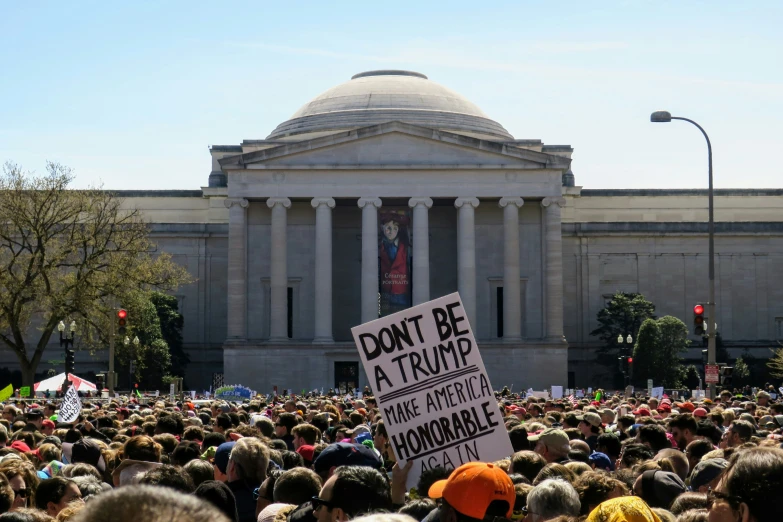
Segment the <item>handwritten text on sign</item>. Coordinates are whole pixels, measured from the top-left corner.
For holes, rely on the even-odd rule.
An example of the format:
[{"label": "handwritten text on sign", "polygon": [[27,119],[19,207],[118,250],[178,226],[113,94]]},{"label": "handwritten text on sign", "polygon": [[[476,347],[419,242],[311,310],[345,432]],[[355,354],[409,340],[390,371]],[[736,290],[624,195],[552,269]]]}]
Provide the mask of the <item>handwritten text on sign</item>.
[{"label": "handwritten text on sign", "polygon": [[82,406],[81,402],[75,387],[74,386],[70,386],[67,391],[60,406],[60,410],[58,416],[58,421],[68,423],[75,421],[81,412]]},{"label": "handwritten text on sign", "polygon": [[409,482],[424,470],[440,466],[454,468],[471,461],[494,461],[510,455],[513,451],[488,377],[459,295],[455,293],[353,328],[352,332],[384,420],[392,448],[401,465],[414,459],[414,467],[409,476]]}]

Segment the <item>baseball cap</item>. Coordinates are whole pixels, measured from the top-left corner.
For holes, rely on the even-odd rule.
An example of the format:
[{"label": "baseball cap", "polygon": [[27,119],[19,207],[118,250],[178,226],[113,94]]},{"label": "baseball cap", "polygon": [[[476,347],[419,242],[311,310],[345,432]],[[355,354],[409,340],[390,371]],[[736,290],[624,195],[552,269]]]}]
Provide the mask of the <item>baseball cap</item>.
[{"label": "baseball cap", "polygon": [[702,486],[706,486],[723,472],[723,471],[728,465],[728,461],[721,458],[715,458],[701,461],[695,466],[691,474],[690,483],[691,490],[696,491]]},{"label": "baseball cap", "polygon": [[707,413],[706,409],[702,408],[697,408],[693,410],[693,416],[696,417],[706,417]]},{"label": "baseball cap", "polygon": [[566,452],[569,452],[569,439],[567,434],[563,430],[555,428],[549,428],[539,433],[528,436],[528,441],[533,442],[538,442],[539,440],[545,444],[548,448],[558,448]]},{"label": "baseball cap", "polygon": [[312,462],[314,457],[315,447],[312,445],[301,445],[296,451],[307,463]]},{"label": "baseball cap", "polygon": [[651,412],[649,408],[643,407],[641,407],[633,411],[633,415],[647,416],[651,416]]},{"label": "baseball cap", "polygon": [[592,426],[597,427],[602,427],[602,420],[600,416],[596,413],[591,412],[587,412],[580,416],[577,416],[577,420],[586,422]]},{"label": "baseball cap", "polygon": [[95,440],[87,438],[82,438],[73,444],[71,455],[71,464],[81,463],[80,462],[89,464],[99,469],[99,463],[102,457],[101,448]]},{"label": "baseball cap", "polygon": [[55,423],[52,421],[48,419],[45,419],[42,423],[42,427],[45,428],[55,428]]},{"label": "baseball cap", "polygon": [[694,409],[695,411],[695,406],[690,402],[684,402],[686,403],[679,404],[678,407],[680,410],[684,410],[693,413]]},{"label": "baseball cap", "polygon": [[674,473],[657,470],[652,470],[642,473],[642,491],[641,498],[651,507],[661,507],[668,510],[675,498],[686,491],[685,483]]},{"label": "baseball cap", "polygon": [[511,517],[516,497],[514,486],[508,475],[501,469],[490,463],[472,462],[463,465],[453,471],[447,480],[436,483],[430,488],[429,495],[438,494],[442,486],[442,498],[459,513],[468,517],[481,520],[487,516],[487,511],[493,501],[504,501],[507,506],[505,514],[496,513],[496,516]]},{"label": "baseball cap", "polygon": [[614,466],[610,458],[606,454],[599,452],[594,452],[588,457],[590,464],[594,465],[596,469],[607,471],[614,471]]},{"label": "baseball cap", "polygon": [[382,465],[382,462],[374,452],[364,445],[340,442],[328,445],[319,455],[313,463],[313,468],[316,473],[327,473],[331,468],[349,465],[364,466],[371,467],[378,470]]},{"label": "baseball cap", "polygon": [[232,449],[236,443],[232,441],[226,442],[220,445],[215,452],[214,460],[213,463],[217,466],[221,473],[225,474],[227,470],[227,467]]}]

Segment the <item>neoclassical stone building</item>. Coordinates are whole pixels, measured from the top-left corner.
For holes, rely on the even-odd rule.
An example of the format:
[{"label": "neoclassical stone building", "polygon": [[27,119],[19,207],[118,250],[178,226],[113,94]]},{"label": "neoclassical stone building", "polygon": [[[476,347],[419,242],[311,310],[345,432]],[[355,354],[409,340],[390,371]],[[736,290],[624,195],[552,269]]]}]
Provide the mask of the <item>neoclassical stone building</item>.
[{"label": "neoclassical stone building", "polygon": [[[657,304],[658,312],[690,321],[692,304],[706,300],[706,193],[700,190],[588,190],[575,185],[569,145],[544,145],[540,140],[516,139],[467,99],[421,74],[404,71],[373,71],[360,74],[312,99],[264,139],[210,148],[212,163],[208,184],[199,190],[122,192],[128,206],[141,208],[151,223],[156,243],[190,270],[197,281],[177,292],[185,319],[184,338],[191,360],[186,381],[191,388],[207,389],[216,376],[263,391],[365,384],[349,329],[364,321],[459,290],[494,386],[541,389],[554,384],[588,386],[608,382],[607,369],[593,363],[596,339],[588,336],[607,297],[617,290],[642,292]],[[716,197],[719,331],[730,346],[763,350],[783,336],[783,263],[783,190],[719,190]],[[87,368],[98,371],[106,369],[100,355]]]}]

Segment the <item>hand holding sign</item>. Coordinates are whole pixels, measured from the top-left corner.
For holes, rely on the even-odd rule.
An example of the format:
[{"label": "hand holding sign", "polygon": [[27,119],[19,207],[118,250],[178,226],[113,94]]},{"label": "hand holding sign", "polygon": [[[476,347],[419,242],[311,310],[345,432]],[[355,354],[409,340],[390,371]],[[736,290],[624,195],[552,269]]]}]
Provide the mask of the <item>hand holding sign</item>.
[{"label": "hand holding sign", "polygon": [[58,417],[58,421],[66,423],[74,422],[78,417],[82,408],[81,402],[75,387],[71,385],[68,389],[60,406],[60,411]]}]

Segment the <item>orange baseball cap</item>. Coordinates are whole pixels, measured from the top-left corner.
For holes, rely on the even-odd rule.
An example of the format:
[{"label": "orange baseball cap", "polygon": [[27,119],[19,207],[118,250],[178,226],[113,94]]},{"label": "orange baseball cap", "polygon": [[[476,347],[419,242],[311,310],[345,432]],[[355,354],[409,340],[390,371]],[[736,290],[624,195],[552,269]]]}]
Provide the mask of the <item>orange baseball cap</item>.
[{"label": "orange baseball cap", "polygon": [[487,510],[492,502],[498,500],[505,501],[508,507],[505,517],[510,519],[516,498],[514,486],[508,475],[501,469],[490,463],[472,462],[463,465],[453,471],[448,480],[436,482],[428,492],[429,496],[437,495],[442,487],[442,498],[459,513],[469,517],[481,520],[487,516]]}]

